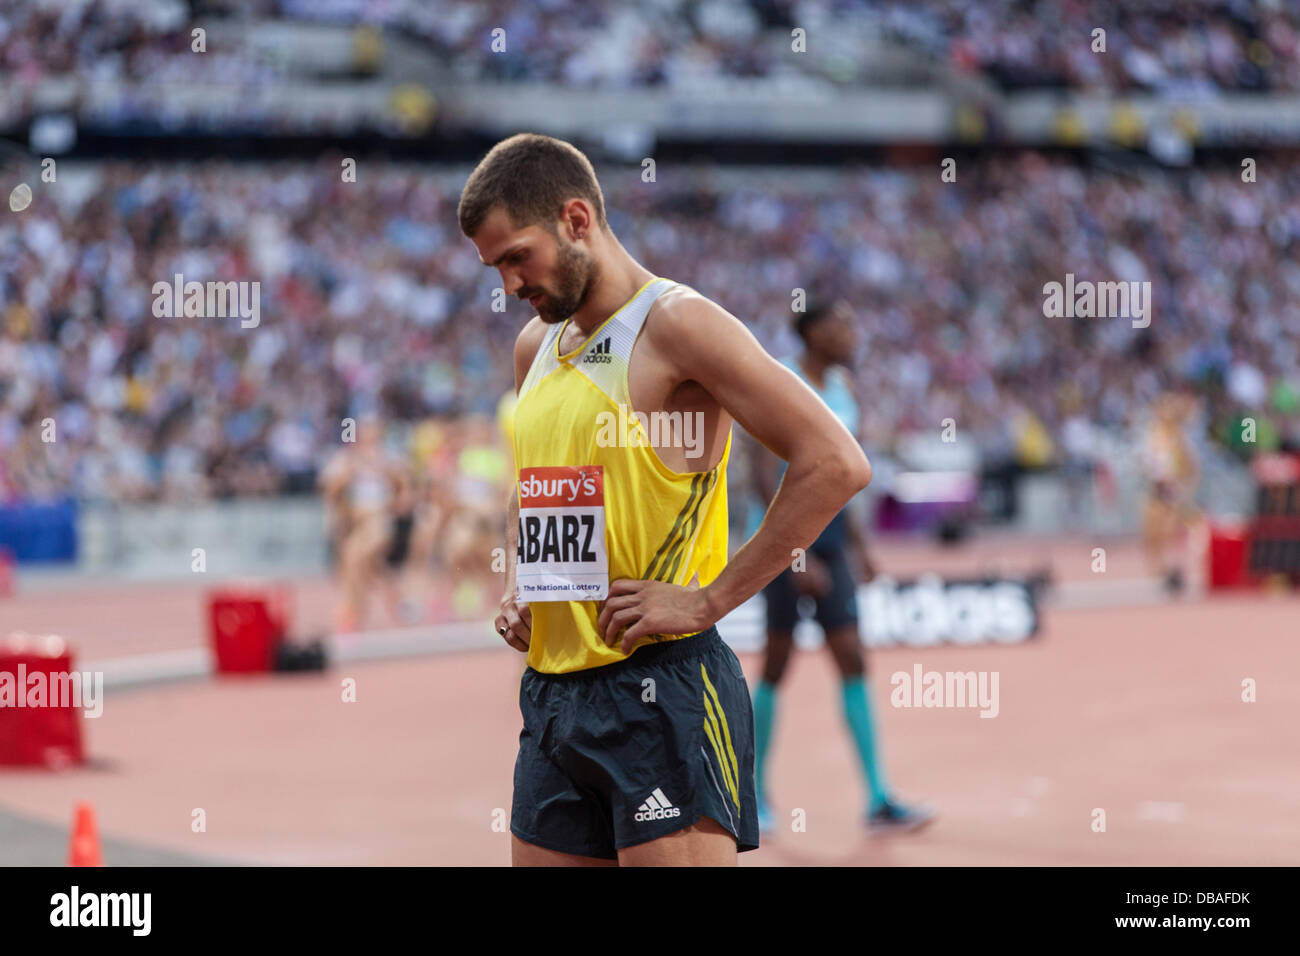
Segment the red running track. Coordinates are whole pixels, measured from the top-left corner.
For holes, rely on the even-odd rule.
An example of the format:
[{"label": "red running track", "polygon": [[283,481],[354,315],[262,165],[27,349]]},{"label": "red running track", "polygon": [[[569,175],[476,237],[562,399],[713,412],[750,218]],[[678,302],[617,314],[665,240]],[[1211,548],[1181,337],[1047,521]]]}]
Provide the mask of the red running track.
[{"label": "red running track", "polygon": [[[1292,733],[1300,721],[1300,670],[1293,665],[1300,598],[1254,595],[1138,608],[1048,611],[1041,640],[1027,645],[875,651],[870,658],[886,768],[902,796],[934,804],[941,819],[917,836],[869,839],[858,824],[863,790],[841,719],[830,660],[822,653],[799,653],[783,688],[771,784],[780,815],[803,809],[807,832],[781,831],[741,858],[742,865],[1133,865],[1300,864],[1300,775]],[[91,800],[107,836],[214,859],[273,864],[506,864],[510,838],[493,827],[495,811],[508,812],[519,717],[516,698],[521,656],[501,650],[338,666],[325,675],[175,683],[109,696],[101,719],[86,722],[89,746],[100,765],[56,774],[6,771],[0,778],[0,807],[66,827],[76,801]],[[998,671],[1001,712],[990,720],[969,709],[905,709],[888,706],[889,675],[919,663],[927,670]],[[137,603],[132,613],[162,634],[182,629],[153,601]],[[341,701],[343,679],[356,679],[357,702]],[[1246,677],[1257,682],[1257,703],[1240,699]],[[206,833],[190,829],[195,808],[206,813]],[[1092,831],[1095,807],[1107,814],[1105,833]],[[752,682],[757,659],[741,657]],[[1087,548],[1076,544],[1076,554],[1086,570]],[[129,619],[111,621],[129,635]]]}]

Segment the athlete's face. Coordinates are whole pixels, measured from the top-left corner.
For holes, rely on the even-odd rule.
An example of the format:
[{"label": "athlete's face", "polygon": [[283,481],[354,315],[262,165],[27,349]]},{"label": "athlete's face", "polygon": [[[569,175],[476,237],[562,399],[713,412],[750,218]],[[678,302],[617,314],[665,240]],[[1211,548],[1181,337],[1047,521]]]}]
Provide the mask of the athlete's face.
[{"label": "athlete's face", "polygon": [[831,364],[848,365],[853,361],[857,344],[857,336],[851,313],[843,307],[836,309],[823,320],[815,324],[809,332],[809,349]]},{"label": "athlete's face", "polygon": [[554,234],[539,224],[520,229],[513,229],[504,208],[496,207],[473,238],[483,263],[499,268],[506,293],[531,302],[541,319],[548,323],[560,322],[572,315],[585,301],[599,273],[595,260],[581,243],[568,240],[561,225]]},{"label": "athlete's face", "polygon": [[355,431],[355,442],[357,450],[366,455],[372,455],[381,448],[382,426],[378,419],[370,418],[362,418],[356,422]]}]

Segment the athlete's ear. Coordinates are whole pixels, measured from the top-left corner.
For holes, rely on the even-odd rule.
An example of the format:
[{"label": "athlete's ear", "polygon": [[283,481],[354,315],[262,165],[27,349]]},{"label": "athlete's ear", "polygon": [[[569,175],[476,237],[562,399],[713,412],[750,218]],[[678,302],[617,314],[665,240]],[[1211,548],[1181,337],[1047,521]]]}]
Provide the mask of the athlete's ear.
[{"label": "athlete's ear", "polygon": [[571,241],[580,241],[590,232],[593,222],[592,211],[589,205],[583,200],[575,197],[565,204],[561,213],[561,222],[564,229]]}]

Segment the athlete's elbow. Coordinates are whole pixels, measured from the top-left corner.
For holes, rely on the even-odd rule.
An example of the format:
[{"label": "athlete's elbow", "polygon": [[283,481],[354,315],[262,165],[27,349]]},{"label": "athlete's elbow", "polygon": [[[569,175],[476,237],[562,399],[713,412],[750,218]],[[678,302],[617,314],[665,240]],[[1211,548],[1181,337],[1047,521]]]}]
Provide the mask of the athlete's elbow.
[{"label": "athlete's elbow", "polygon": [[839,459],[838,479],[837,483],[845,500],[846,501],[868,486],[872,476],[871,464],[863,451],[855,442],[845,447]]},{"label": "athlete's elbow", "polygon": [[861,448],[857,446],[854,458],[851,484],[855,495],[867,487],[872,479],[872,468],[868,458]]},{"label": "athlete's elbow", "polygon": [[861,453],[861,459],[863,467],[863,471],[860,476],[860,482],[857,487],[857,491],[862,491],[869,485],[873,475],[871,463],[865,453]]}]

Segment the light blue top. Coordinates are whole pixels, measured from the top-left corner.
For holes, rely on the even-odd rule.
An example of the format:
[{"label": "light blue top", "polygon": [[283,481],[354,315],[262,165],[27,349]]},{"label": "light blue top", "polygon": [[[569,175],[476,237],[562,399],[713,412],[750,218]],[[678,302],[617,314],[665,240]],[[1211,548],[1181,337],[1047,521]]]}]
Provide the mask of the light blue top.
[{"label": "light blue top", "polygon": [[[856,436],[859,424],[859,409],[850,385],[849,372],[843,366],[830,366],[824,374],[824,387],[820,389],[807,378],[796,357],[781,359],[781,364],[792,371],[813,388],[839,420]],[[747,505],[745,539],[751,538],[762,522],[768,503],[759,501],[751,494]],[[778,483],[784,474],[786,463],[782,460],[778,477]]]},{"label": "light blue top", "polygon": [[859,423],[859,409],[850,386],[849,372],[842,366],[831,366],[826,370],[824,388],[818,390],[806,377],[796,358],[789,358],[782,361],[783,365],[793,371],[812,387],[850,432],[856,436]]}]

